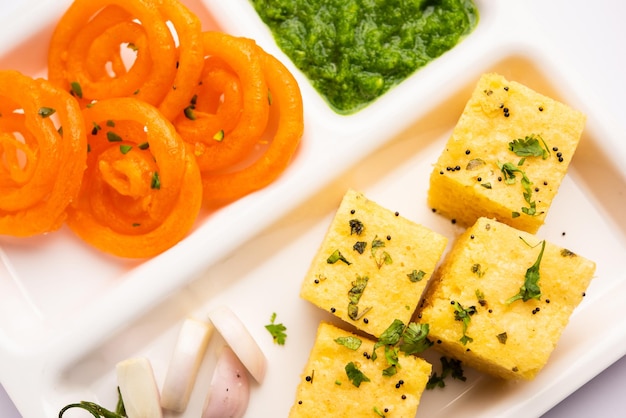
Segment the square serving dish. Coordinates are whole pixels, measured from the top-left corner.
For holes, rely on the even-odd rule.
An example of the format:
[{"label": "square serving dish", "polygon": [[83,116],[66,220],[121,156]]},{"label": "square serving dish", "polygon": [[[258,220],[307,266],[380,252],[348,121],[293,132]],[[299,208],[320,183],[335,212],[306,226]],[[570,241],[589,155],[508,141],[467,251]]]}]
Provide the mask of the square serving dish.
[{"label": "square serving dish", "polygon": [[[579,79],[553,58],[539,31],[529,30],[523,5],[508,2],[477,0],[481,19],[475,31],[465,40],[363,110],[351,116],[339,116],[331,110],[275,44],[271,36],[247,0],[183,0],[200,17],[206,30],[217,29],[253,39],[288,66],[300,83],[305,106],[305,135],[293,163],[277,182],[218,211],[203,214],[188,237],[172,249],[152,259],[139,262],[108,257],[86,246],[65,229],[46,236],[28,239],[0,238],[0,381],[24,418],[56,416],[63,405],[87,399],[112,408],[116,401],[115,363],[136,354],[151,358],[158,383],[162,382],[180,322],[189,315],[202,317],[211,308],[225,303],[242,318],[268,358],[268,373],[263,384],[254,385],[247,416],[287,416],[320,319],[331,318],[298,297],[300,283],[344,192],[349,188],[360,190],[376,202],[453,239],[461,230],[435,214],[426,205],[428,176],[481,73],[495,71],[586,113],[588,120],[582,141],[545,224],[537,234],[597,262],[597,273],[582,304],[578,307],[548,365],[533,382],[504,383],[466,369],[467,383],[450,382],[445,389],[425,392],[417,416],[527,417],[539,415],[626,353],[626,318],[616,314],[626,290],[626,174],[619,164],[626,156],[621,133],[607,120]],[[17,69],[34,76],[45,76],[46,46],[55,22],[71,2],[32,1],[9,8],[5,26],[0,28],[1,39],[14,40],[0,45],[0,69]],[[210,346],[185,417],[198,417],[206,394],[216,356]],[[289,331],[286,346],[277,346],[264,328],[274,311]],[[438,354],[429,352],[427,357],[438,368]]]}]

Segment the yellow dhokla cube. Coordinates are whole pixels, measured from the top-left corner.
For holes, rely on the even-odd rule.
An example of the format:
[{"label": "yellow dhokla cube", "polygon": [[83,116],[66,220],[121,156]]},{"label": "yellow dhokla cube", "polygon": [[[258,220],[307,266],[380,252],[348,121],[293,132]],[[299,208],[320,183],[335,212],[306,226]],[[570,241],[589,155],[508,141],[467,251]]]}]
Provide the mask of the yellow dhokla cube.
[{"label": "yellow dhokla cube", "polygon": [[294,418],[312,417],[316,418],[327,417],[341,418],[368,417],[373,418],[383,416],[411,418],[415,416],[421,397],[431,373],[431,365],[424,360],[413,355],[400,355],[396,375],[385,376],[382,371],[389,367],[381,348],[377,349],[382,353],[374,360],[368,358],[374,347],[374,341],[357,336],[328,323],[323,322],[319,325],[317,336],[297,389],[295,401],[291,409],[289,417]]},{"label": "yellow dhokla cube", "polygon": [[494,220],[481,218],[458,238],[433,278],[425,294],[424,305],[419,309],[420,322],[430,326],[429,340],[436,341],[435,348],[480,371],[506,379],[533,379],[544,366],[555,347],[575,308],[581,301],[595,271],[595,263],[568,250]]},{"label": "yellow dhokla cube", "polygon": [[471,225],[481,216],[490,217],[527,232],[535,233],[543,223],[576,149],[586,122],[586,115],[559,102],[538,93],[525,86],[494,73],[489,73],[481,77],[431,174],[428,196],[429,205],[440,214],[454,220],[465,227]]},{"label": "yellow dhokla cube", "polygon": [[350,189],[345,195],[301,286],[301,297],[377,338],[396,319],[408,324],[419,303],[421,296],[447,245],[448,239],[387,209],[368,199],[361,193]]}]

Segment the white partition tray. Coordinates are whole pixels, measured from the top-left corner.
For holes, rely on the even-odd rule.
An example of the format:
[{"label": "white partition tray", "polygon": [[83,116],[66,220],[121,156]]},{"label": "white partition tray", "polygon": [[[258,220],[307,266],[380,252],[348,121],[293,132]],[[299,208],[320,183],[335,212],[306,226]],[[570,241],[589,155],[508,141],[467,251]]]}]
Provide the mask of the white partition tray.
[{"label": "white partition tray", "polygon": [[[357,114],[345,117],[334,114],[283,54],[246,0],[183,0],[202,19],[204,27],[250,37],[289,66],[301,85],[305,105],[306,128],[303,142],[290,168],[276,183],[218,211],[203,214],[190,235],[178,245],[158,257],[140,262],[107,257],[82,243],[67,230],[31,239],[0,238],[0,382],[25,418],[53,417],[66,404],[86,399],[113,408],[116,401],[114,366],[120,359],[143,354],[151,359],[158,381],[162,382],[178,327],[187,315],[202,316],[213,307],[225,303],[242,318],[269,360],[266,382],[254,387],[247,417],[287,415],[319,321],[332,318],[298,297],[301,280],[344,192],[349,188],[359,189],[372,199],[453,239],[461,230],[425,206],[429,172],[481,73],[494,70],[587,113],[588,123],[579,148],[540,235],[597,262],[597,275],[569,324],[548,365],[533,382],[503,383],[467,370],[467,383],[450,382],[445,389],[425,392],[417,416],[527,417],[539,415],[626,353],[626,316],[618,314],[622,295],[626,294],[626,173],[620,163],[626,156],[620,133],[588,94],[588,87],[558,61],[525,17],[523,6],[502,0],[477,0],[482,16],[478,27],[466,40]],[[70,1],[31,1],[3,9],[0,43],[0,68],[14,68],[31,75],[45,75],[46,44],[56,21]],[[185,417],[198,417],[216,357],[210,347]],[[276,346],[264,327],[274,311],[288,328],[287,345]]]}]

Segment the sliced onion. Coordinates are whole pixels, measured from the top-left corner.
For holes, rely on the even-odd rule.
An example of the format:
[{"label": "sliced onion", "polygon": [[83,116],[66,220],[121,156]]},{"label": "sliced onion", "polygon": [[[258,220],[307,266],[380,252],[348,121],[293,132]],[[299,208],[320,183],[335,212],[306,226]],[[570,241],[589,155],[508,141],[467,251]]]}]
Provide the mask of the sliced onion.
[{"label": "sliced onion", "polygon": [[187,407],[192,390],[210,338],[214,329],[211,323],[200,321],[189,317],[183,323],[180,329],[175,347],[171,358],[161,392],[161,407],[176,412],[183,412]]},{"label": "sliced onion", "polygon": [[162,410],[160,404],[160,397],[158,387],[155,380],[153,370],[151,364],[148,359],[141,357],[136,358],[132,358],[119,362],[116,366],[118,384],[120,392],[128,418],[162,418]]},{"label": "sliced onion", "polygon": [[264,378],[266,370],[266,358],[256,342],[239,318],[226,306],[222,306],[209,313],[209,317],[212,323],[256,381],[261,383]]},{"label": "sliced onion", "polygon": [[246,369],[237,356],[230,347],[225,346],[222,351],[216,364],[210,387],[203,410],[202,418],[240,418],[245,414],[249,401],[249,381]]}]

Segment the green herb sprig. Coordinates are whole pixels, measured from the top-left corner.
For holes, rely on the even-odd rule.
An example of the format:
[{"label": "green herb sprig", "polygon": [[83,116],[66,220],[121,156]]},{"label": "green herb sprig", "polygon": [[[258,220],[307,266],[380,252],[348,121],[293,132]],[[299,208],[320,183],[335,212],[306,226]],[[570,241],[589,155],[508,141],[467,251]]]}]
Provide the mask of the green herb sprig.
[{"label": "green herb sprig", "polygon": [[[544,239],[541,243],[541,249],[537,258],[533,265],[526,270],[524,283],[520,288],[518,293],[506,301],[507,306],[508,305],[520,299],[525,302],[532,299],[540,300],[541,294],[541,290],[539,286],[540,274],[540,265],[545,248],[546,241]],[[526,241],[524,241],[527,245]]]},{"label": "green herb sprig", "polygon": [[541,136],[532,134],[522,139],[517,139],[509,143],[509,150],[513,152],[518,156],[525,157],[541,157],[545,160],[549,157],[550,153],[548,146]]},{"label": "green herb sprig", "polygon": [[270,324],[264,326],[272,336],[275,343],[279,345],[285,345],[286,340],[287,336],[286,332],[287,328],[281,323],[275,323],[277,315],[274,311],[271,316],[270,320]]},{"label": "green herb sprig", "polygon": [[454,309],[455,309],[454,314],[455,320],[462,322],[463,326],[463,334],[459,341],[464,345],[470,342],[473,342],[473,338],[467,335],[467,329],[471,320],[471,316],[477,312],[476,307],[472,305],[465,309],[458,301],[453,301]]}]

